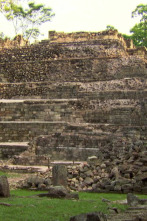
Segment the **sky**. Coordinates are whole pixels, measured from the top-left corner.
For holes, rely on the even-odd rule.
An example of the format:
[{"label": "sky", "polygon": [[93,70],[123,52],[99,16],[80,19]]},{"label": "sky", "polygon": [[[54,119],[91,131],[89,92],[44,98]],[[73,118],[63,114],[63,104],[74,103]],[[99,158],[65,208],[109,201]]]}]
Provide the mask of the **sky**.
[{"label": "sky", "polygon": [[[135,25],[135,23],[139,22],[139,18],[131,18],[131,12],[135,9],[137,5],[142,4],[147,4],[147,0],[37,0],[35,1],[46,5],[51,7],[55,15],[52,19],[52,21],[45,24],[41,27],[41,31],[44,35],[40,38],[44,39],[48,39],[48,30],[54,30],[60,32],[70,32],[81,31],[96,32],[100,31],[105,30],[107,25],[111,25],[115,27],[121,33],[129,34],[130,29]],[[8,36],[14,35],[13,27],[12,24],[5,19],[4,16],[0,15],[0,32],[2,31]]]}]

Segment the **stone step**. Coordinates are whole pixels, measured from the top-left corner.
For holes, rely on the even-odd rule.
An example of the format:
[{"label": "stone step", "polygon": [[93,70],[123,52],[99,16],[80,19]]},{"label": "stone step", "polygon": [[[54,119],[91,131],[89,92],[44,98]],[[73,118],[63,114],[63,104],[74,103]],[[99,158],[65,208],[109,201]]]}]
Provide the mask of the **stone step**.
[{"label": "stone step", "polygon": [[[102,158],[106,158],[110,160],[111,155],[115,154],[118,158],[123,156],[124,154],[128,155],[128,150],[130,143],[130,139],[134,139],[138,134],[138,132],[142,130],[137,127],[135,128],[119,126],[117,129],[116,126],[109,125],[108,127],[100,125],[93,126],[89,124],[89,128],[82,128],[79,124],[79,128],[75,126],[67,126],[62,133],[57,133],[49,135],[44,135],[36,137],[31,145],[36,148],[35,149],[37,155],[43,155],[47,153],[56,159],[71,159],[75,157],[80,160],[86,160],[88,156],[95,155]],[[140,147],[142,150],[145,146],[142,140],[140,143]],[[125,145],[121,145],[123,140],[125,135]],[[132,151],[131,148],[130,146],[130,151]],[[111,149],[111,154],[109,153]]]},{"label": "stone step", "polygon": [[147,120],[145,116],[145,107],[143,110],[143,105],[144,103],[138,100],[128,103],[129,101],[122,100],[118,100],[114,102],[106,101],[100,103],[96,101],[86,101],[79,99],[38,99],[16,100],[12,99],[10,100],[6,99],[2,99],[0,102],[0,120],[3,121],[61,121],[74,122],[105,123],[118,124],[141,125],[146,124]]},{"label": "stone step", "polygon": [[[73,105],[81,101],[77,101],[77,99],[38,99],[18,100],[7,100],[3,99],[1,100],[0,101],[0,120],[3,121],[68,121],[77,121],[80,117],[76,116],[76,112],[73,107]],[[81,118],[82,120],[82,115]]]},{"label": "stone step", "polygon": [[0,169],[4,171],[8,171],[11,172],[9,171],[20,173],[34,173],[39,172],[43,173],[47,171],[48,169],[48,167],[46,166],[32,166],[34,165],[29,166],[23,165],[24,166],[20,165],[3,165],[5,166],[1,166]]},{"label": "stone step", "polygon": [[47,155],[51,156],[51,159],[54,160],[63,160],[68,161],[66,160],[79,161],[86,161],[89,156],[98,156],[100,155],[100,151],[99,148],[95,147],[96,148],[81,148],[73,147],[67,146],[69,147],[50,147],[52,148],[46,147],[47,148],[41,147],[37,147],[36,149],[36,153],[38,156],[41,155]]},{"label": "stone step", "polygon": [[134,106],[121,106],[121,105],[117,107],[106,107],[105,109],[103,108],[98,108],[94,110],[89,110],[87,109],[83,115],[83,119],[85,122],[92,123],[103,123],[114,124],[121,125],[119,124],[130,125],[146,125],[147,123],[147,119],[145,113],[146,113],[145,108],[142,107],[142,105]]},{"label": "stone step", "polygon": [[0,159],[6,159],[11,158],[15,155],[18,155],[23,152],[27,150],[29,146],[28,142],[1,142],[0,145]]},{"label": "stone step", "polygon": [[107,220],[108,221],[134,221],[134,219],[132,218],[127,217],[125,218],[126,215],[119,216],[118,214],[118,218],[116,215],[116,217],[112,216],[111,220],[109,217]]},{"label": "stone step", "polygon": [[52,89],[47,86],[45,87],[41,87],[41,84],[38,86],[34,88],[27,88],[27,86],[23,85],[22,84],[22,89],[19,84],[17,87],[17,83],[13,89],[13,85],[6,85],[6,88],[2,83],[2,87],[0,82],[0,84],[0,99],[19,99],[21,100],[28,99],[76,99],[98,100],[102,101],[107,100],[126,99],[126,100],[130,99],[135,100],[141,99],[143,100],[146,96],[147,98],[147,90],[109,90],[105,90],[94,92],[89,91],[86,92],[79,89],[79,86],[72,86],[74,85],[68,86],[63,86],[59,88],[52,88]]},{"label": "stone step", "polygon": [[36,136],[38,136],[41,134],[48,134],[58,132],[62,132],[65,127],[66,123],[62,121],[51,122],[45,121],[31,121],[33,122],[25,121],[16,121],[18,122],[13,121],[9,122],[10,121],[1,121],[0,124],[0,142],[26,142],[29,140],[30,140]]},{"label": "stone step", "polygon": [[[0,61],[3,62],[8,62],[6,61],[13,62],[27,62],[37,60],[35,61],[45,60],[62,59],[90,57],[104,57],[109,56],[112,60],[112,56],[118,57],[119,56],[126,55],[126,53],[122,45],[119,41],[114,39],[108,40],[105,39],[101,40],[95,40],[80,42],[52,43],[51,44],[49,40],[42,40],[44,41],[37,43],[39,44],[33,44],[28,47],[19,48],[19,50],[15,48],[10,50],[8,49],[3,51],[6,53],[1,53],[0,57]],[[11,52],[11,56],[9,56],[10,51]],[[101,45],[104,44],[103,46]],[[115,50],[113,49],[116,48]]]},{"label": "stone step", "polygon": [[[136,217],[142,217],[142,215],[145,217],[145,215],[143,215],[144,213],[145,214],[147,210],[147,206],[146,205],[142,206],[140,205],[136,207],[130,207],[124,212],[117,214],[112,214],[108,216],[108,221],[134,221]],[[142,220],[141,218],[136,219],[138,220]],[[146,219],[142,219],[144,220]]]},{"label": "stone step", "polygon": [[116,216],[113,215],[110,219],[110,217],[108,217],[107,221],[135,221],[133,220],[137,217],[133,216],[133,214],[131,214],[132,216],[131,217],[129,216],[125,213],[121,215],[119,214]]},{"label": "stone step", "polygon": [[[112,134],[112,138],[116,133],[118,137],[121,140],[124,135],[131,138],[136,136],[141,135],[143,140],[145,136],[146,138],[146,126],[144,126],[144,130],[142,130],[142,127],[135,125],[133,126],[129,125],[125,125],[103,124],[81,123],[71,123],[63,121],[31,121],[33,122],[27,121],[0,121],[0,142],[5,142],[9,141],[18,142],[26,142],[40,135],[45,135],[58,134],[69,133],[82,134],[80,133],[87,134],[90,138],[91,134],[93,136],[97,135],[96,136],[100,135],[107,133]],[[120,146],[122,146],[121,143],[120,141]]]},{"label": "stone step", "polygon": [[35,81],[33,82],[54,81],[63,82],[83,82],[98,81],[113,80],[125,78],[140,77],[146,77],[146,71],[145,66],[142,62],[142,65],[140,61],[141,60],[136,57],[133,58],[129,57],[126,59],[117,58],[113,59],[105,58],[105,57],[101,59],[97,58],[91,58],[84,58],[76,59],[78,58],[70,59],[64,59],[58,60],[54,59],[53,61],[47,60],[41,60],[37,61],[34,60],[30,62],[6,62],[2,64],[1,63],[0,76],[5,74],[5,79],[7,79],[7,82],[28,82]]},{"label": "stone step", "polygon": [[66,99],[66,98],[64,99],[0,99],[0,103],[8,104],[11,103],[9,104],[14,103],[23,103],[30,104],[35,103],[33,104],[44,103],[50,103],[48,104],[53,103],[58,103],[56,104],[60,103],[73,101],[77,101],[79,99],[74,98],[76,99],[73,98],[69,99],[71,98]]},{"label": "stone step", "polygon": [[49,81],[39,82],[34,82],[12,83],[0,83],[0,99],[28,99],[33,98],[37,99],[41,98],[45,99],[49,99],[49,98],[53,99],[82,98],[87,98],[91,100],[98,99],[104,100],[113,99],[111,100],[118,99],[136,99],[145,98],[147,94],[146,87],[146,82],[145,78],[123,78],[121,79],[96,82],[87,82],[82,83],[78,82],[67,82],[57,83],[54,81]]},{"label": "stone step", "polygon": [[147,98],[147,90],[142,90],[138,91],[134,90],[123,90],[115,91],[117,90],[111,91],[107,90],[109,91],[93,92],[81,92],[78,97],[79,98],[85,97],[86,98],[90,100],[95,100],[97,99],[105,101],[103,100],[109,100],[109,99],[113,100],[120,99],[134,99],[134,100],[138,99],[142,99],[143,100],[146,96]]},{"label": "stone step", "polygon": [[26,83],[28,82],[20,83],[0,83],[0,99],[21,99],[19,100],[26,99],[68,99],[77,98],[78,91],[79,89],[79,85],[74,84],[70,83],[65,83],[59,84],[55,82],[46,81],[44,82],[34,82]]}]

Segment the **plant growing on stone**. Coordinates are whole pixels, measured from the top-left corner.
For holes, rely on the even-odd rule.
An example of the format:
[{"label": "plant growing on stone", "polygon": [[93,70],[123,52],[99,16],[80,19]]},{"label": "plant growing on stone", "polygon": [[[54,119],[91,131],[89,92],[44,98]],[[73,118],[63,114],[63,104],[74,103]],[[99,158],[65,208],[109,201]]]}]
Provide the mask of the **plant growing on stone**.
[{"label": "plant growing on stone", "polygon": [[106,28],[106,30],[117,30],[114,26],[110,25],[107,25]]}]

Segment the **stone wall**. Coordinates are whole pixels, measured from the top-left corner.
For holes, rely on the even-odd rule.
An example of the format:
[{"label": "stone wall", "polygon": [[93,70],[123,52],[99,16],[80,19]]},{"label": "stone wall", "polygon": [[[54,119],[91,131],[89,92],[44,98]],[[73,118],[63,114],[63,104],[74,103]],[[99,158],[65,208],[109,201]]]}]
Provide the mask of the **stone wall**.
[{"label": "stone wall", "polygon": [[[8,82],[12,83],[17,82],[35,82],[54,81],[58,78],[58,82],[65,82],[70,81],[74,82],[97,81],[117,79],[128,77],[135,77],[140,76],[140,70],[142,78],[145,75],[144,64],[142,59],[145,55],[145,49],[131,49],[127,50],[119,39],[112,38],[108,39],[98,38],[100,39],[80,42],[74,42],[54,43],[49,41],[25,47],[19,48],[15,48],[5,49],[1,50],[0,57],[1,66],[0,73],[0,81],[4,83]],[[133,54],[139,57],[133,56],[129,57],[128,53]]]},{"label": "stone wall", "polygon": [[[54,81],[56,78],[59,81],[81,81],[85,80],[89,81],[94,80],[105,80],[106,76],[108,75],[108,79],[113,77],[114,73],[109,74],[107,74],[108,70],[107,69],[115,63],[116,68],[120,62],[119,58],[126,54],[126,52],[122,46],[118,41],[112,40],[106,40],[103,42],[92,42],[94,43],[87,42],[82,45],[79,43],[63,44],[50,44],[41,44],[23,48],[18,50],[16,49],[7,49],[2,51],[0,56],[1,64],[0,77],[2,82],[26,82]],[[122,66],[126,66],[125,58],[122,62]],[[107,72],[105,78],[102,74],[103,71]],[[135,62],[130,60],[128,65]],[[139,61],[136,60],[136,66]],[[108,63],[106,66],[106,58]],[[100,74],[97,77],[97,72]],[[115,72],[116,70],[112,70]]]},{"label": "stone wall", "polygon": [[[117,189],[120,184],[115,182],[116,188],[112,188],[113,174],[111,179],[111,172],[117,164],[119,174],[124,178],[129,180],[127,184],[134,182],[135,177],[144,174],[147,169],[146,161],[144,159],[147,149],[147,126],[146,109],[147,111],[146,98],[147,93],[146,86],[147,67],[146,64],[146,52],[144,48],[140,49],[135,49],[130,43],[126,43],[116,31],[109,32],[95,33],[78,33],[72,34],[54,33],[50,33],[50,40],[43,41],[37,44],[18,48],[7,48],[0,50],[0,140],[1,158],[5,155],[6,159],[10,157],[21,152],[18,143],[28,142],[29,146],[30,155],[37,159],[50,155],[53,160],[86,160],[88,156],[95,155],[98,159],[100,164],[93,168],[95,171],[96,176],[101,176],[101,182],[94,177],[94,181],[87,185],[86,188],[93,188],[97,184],[97,189],[105,179],[110,179],[107,189]],[[72,183],[76,177],[79,187],[79,179],[83,184],[84,178],[79,178],[80,169],[75,168],[77,175],[69,180],[71,186],[75,187],[77,185]],[[17,162],[24,164],[23,156],[20,161],[17,156]],[[129,171],[121,169],[121,167],[127,167],[128,164]],[[44,164],[44,160],[39,161],[37,160],[33,163],[39,162]],[[3,144],[9,142],[9,147]],[[8,154],[8,149],[13,151]],[[29,161],[32,165],[33,158]],[[92,166],[86,166],[91,170]],[[144,189],[144,183],[140,186]],[[122,191],[126,190],[122,187]]]},{"label": "stone wall", "polygon": [[69,60],[67,59],[63,60],[45,61],[38,61],[26,62],[20,63],[22,62],[15,63],[7,62],[1,65],[0,74],[0,78],[5,82],[33,82],[54,81],[58,78],[58,82],[86,82],[97,81],[112,80],[125,78],[136,77],[145,77],[146,71],[142,62],[140,59],[123,58],[109,59],[104,59],[106,58],[100,59],[96,58],[92,59],[85,58],[87,59],[73,59]]},{"label": "stone wall", "polygon": [[127,51],[129,55],[135,55],[146,59],[147,52],[145,47],[140,47],[136,48],[128,48]]},{"label": "stone wall", "polygon": [[[64,99],[60,100],[56,100],[52,101],[53,100],[33,101],[27,101],[23,100],[18,102],[15,101],[10,103],[1,102],[0,113],[0,117],[1,121],[20,121],[18,120],[25,121],[65,121],[76,122],[76,118],[79,123],[107,123],[111,124],[112,123],[117,125],[124,119],[121,125],[125,125],[129,122],[132,126],[138,124],[138,126],[143,124],[143,122],[146,123],[145,119],[141,116],[140,112],[145,112],[142,101],[138,100],[136,102],[132,102],[129,100],[125,103],[123,107],[118,107],[118,104],[116,104],[117,100],[109,102],[105,102],[105,103],[101,101],[101,103],[92,100],[89,102],[73,99]],[[98,109],[94,108],[98,105]],[[82,109],[86,107],[86,111]],[[66,108],[66,116],[64,112]]]},{"label": "stone wall", "polygon": [[44,41],[24,47],[19,48],[4,48],[1,52],[0,58],[2,63],[8,61],[13,62],[29,62],[27,61],[51,60],[75,58],[79,58],[96,57],[102,57],[107,56],[114,57],[123,55],[127,55],[127,53],[124,47],[120,41],[116,39],[106,39],[108,40],[102,39],[104,40],[97,40],[80,42],[52,43],[49,41],[44,42]]},{"label": "stone wall", "polygon": [[99,40],[108,39],[106,40],[114,39],[118,40],[122,43],[125,48],[134,48],[133,42],[128,39],[129,40],[125,40],[122,36],[123,35],[119,34],[117,30],[105,30],[107,31],[97,32],[80,32],[68,33],[52,31],[49,31],[49,38],[51,42],[80,42],[84,41]]},{"label": "stone wall", "polygon": [[123,153],[129,151],[137,144],[135,143],[139,142],[144,150],[146,147],[146,138],[147,134],[146,132],[146,128],[141,128],[138,126],[125,126],[121,125],[121,126],[102,124],[98,125],[94,124],[85,125],[77,127],[72,126],[68,126],[64,128],[63,132],[54,133],[49,136],[40,136],[36,138],[33,142],[33,146],[37,155],[41,155],[46,154],[50,155],[52,159],[69,160],[86,160],[88,156],[94,155],[94,154],[102,160],[108,160],[113,161],[114,159],[121,158],[121,154],[125,154]]},{"label": "stone wall", "polygon": [[25,142],[21,143],[11,143],[7,142],[1,143],[0,141],[0,159],[6,160],[11,158],[12,159],[15,155],[15,157],[19,155],[27,150],[28,150],[28,143]]},{"label": "stone wall", "polygon": [[3,99],[30,99],[58,99],[77,98],[78,95],[80,98],[80,91],[78,94],[79,89],[79,85],[75,83],[70,83],[62,82],[62,85],[60,82],[55,83],[48,81],[50,82],[45,81],[47,82],[33,82],[13,83],[0,83],[0,98]]},{"label": "stone wall", "polygon": [[9,48],[15,48],[25,46],[29,44],[29,42],[27,40],[23,39],[24,38],[20,35],[18,35],[12,40],[11,40],[8,38],[4,39],[0,39],[0,49]]}]

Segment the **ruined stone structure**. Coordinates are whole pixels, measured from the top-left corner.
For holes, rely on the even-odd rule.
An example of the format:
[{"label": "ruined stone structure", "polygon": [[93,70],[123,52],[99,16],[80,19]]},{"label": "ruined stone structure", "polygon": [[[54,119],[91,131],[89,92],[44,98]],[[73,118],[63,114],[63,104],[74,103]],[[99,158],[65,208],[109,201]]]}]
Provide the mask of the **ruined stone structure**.
[{"label": "ruined stone structure", "polygon": [[10,38],[2,39],[0,37],[0,49],[7,48],[16,48],[24,46],[27,46],[29,44],[28,40],[26,40],[21,36],[23,35],[18,35],[12,40],[8,39]]},{"label": "ruined stone structure", "polygon": [[37,44],[21,47],[2,48],[0,51],[0,158],[8,158],[27,149],[27,147],[35,154],[43,156],[51,156],[52,159],[77,160],[86,160],[88,156],[96,155],[102,161],[107,161],[114,162],[118,165],[128,162],[130,171],[132,167],[134,172],[130,172],[130,177],[135,174],[147,172],[147,132],[146,127],[147,123],[146,114],[146,81],[147,71],[146,52],[145,48],[135,48],[131,41],[125,41],[116,30],[97,33],[74,33],[66,34],[62,33],[50,32],[50,40],[45,40]]}]

